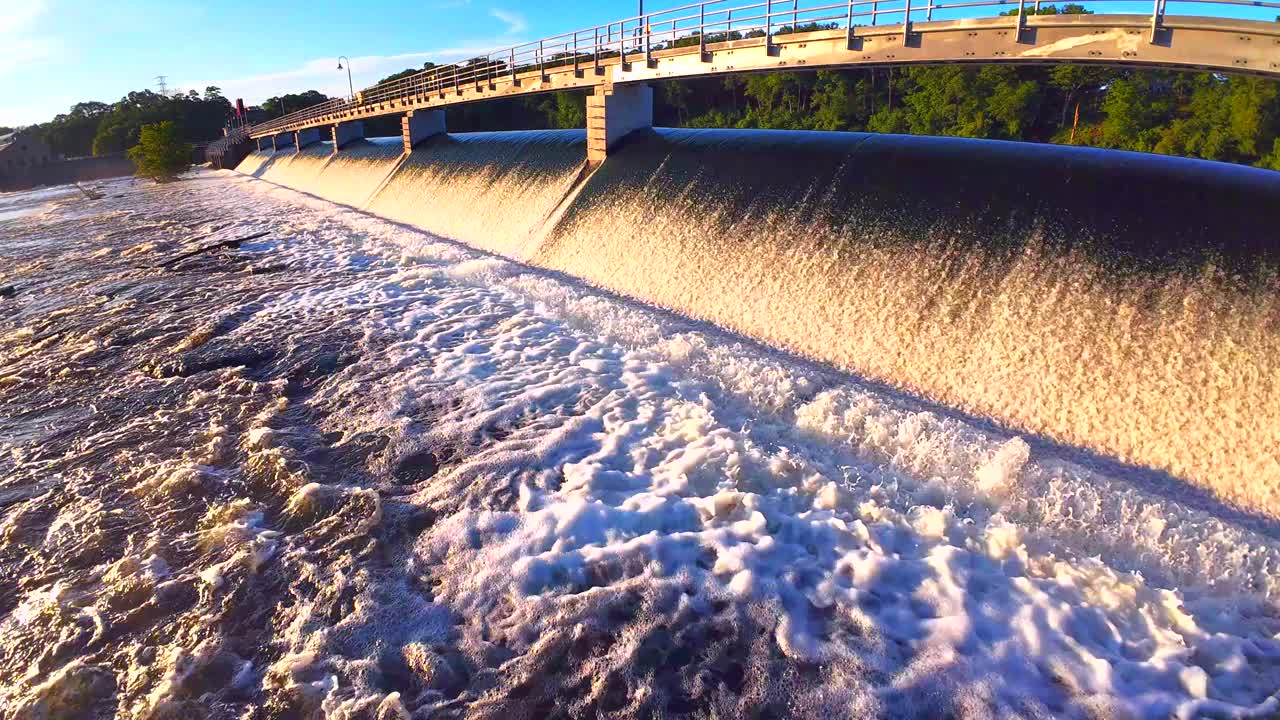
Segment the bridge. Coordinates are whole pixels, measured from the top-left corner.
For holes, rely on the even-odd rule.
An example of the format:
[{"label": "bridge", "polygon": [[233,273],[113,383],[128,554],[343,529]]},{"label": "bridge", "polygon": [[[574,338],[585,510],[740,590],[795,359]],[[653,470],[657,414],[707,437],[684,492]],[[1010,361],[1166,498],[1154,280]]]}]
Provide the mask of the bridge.
[{"label": "bridge", "polygon": [[729,7],[730,0],[708,0],[517,45],[450,65],[436,67],[236,131],[213,150],[252,138],[259,150],[298,148],[331,139],[335,152],[363,135],[362,119],[401,114],[405,149],[446,130],[443,109],[450,105],[563,90],[591,90],[587,100],[588,162],[597,165],[626,133],[652,125],[652,81],[726,74],[945,63],[1080,63],[1191,69],[1280,77],[1280,23],[1234,17],[1248,12],[1280,14],[1280,3],[1257,0],[1175,0],[1176,5],[1214,13],[1209,16],[1166,13],[1168,0],[1153,0],[1150,14],[1097,12],[1097,8],[1131,9],[1136,3],[1122,0],[1088,0],[1095,14],[1039,14],[1043,0],[844,0],[773,0]]}]

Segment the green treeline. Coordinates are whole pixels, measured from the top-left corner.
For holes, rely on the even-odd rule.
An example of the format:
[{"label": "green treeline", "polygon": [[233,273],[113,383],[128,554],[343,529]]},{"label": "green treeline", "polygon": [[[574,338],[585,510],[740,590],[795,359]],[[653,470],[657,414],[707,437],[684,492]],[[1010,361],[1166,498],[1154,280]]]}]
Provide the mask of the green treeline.
[{"label": "green treeline", "polygon": [[[1037,66],[977,65],[946,65],[799,73],[791,72],[667,81],[655,85],[655,125],[667,127],[792,129],[882,132],[998,139],[1080,145],[1186,156],[1280,169],[1280,83],[1268,79],[1207,73],[1069,65]],[[447,124],[455,132],[515,129],[580,128],[585,126],[584,94],[564,92],[448,107]],[[368,134],[398,134],[398,127],[389,122],[386,128],[367,124]]]},{"label": "green treeline", "polygon": [[[1239,163],[1280,170],[1280,81],[1212,73],[1072,65],[940,65],[697,78],[655,84],[655,125],[668,127],[793,129],[882,132],[997,139],[1066,144],[1159,153]],[[447,124],[455,132],[516,129],[581,128],[586,124],[583,93],[557,93],[448,107]],[[385,126],[366,123],[369,135],[399,133],[390,120]],[[387,78],[394,79],[418,71],[411,69]],[[1056,12],[1050,5],[1042,13]]]},{"label": "green treeline", "polygon": [[1280,169],[1280,82],[1250,77],[1227,77],[1205,72],[1178,72],[1070,65],[1048,66],[948,65],[810,73],[779,73],[659,84],[655,120],[661,125],[683,126],[867,131],[1063,143],[1187,156]]},{"label": "green treeline", "polygon": [[82,102],[73,106],[68,113],[60,114],[51,121],[36,127],[54,153],[67,157],[96,156],[122,152],[138,144],[142,126],[171,121],[188,141],[204,141],[219,137],[232,106],[216,87],[211,87],[202,95],[193,90],[189,93],[167,96],[147,90],[131,92],[116,103]]},{"label": "green treeline", "polygon": [[[1222,74],[1076,65],[942,65],[776,73],[666,81],[655,84],[655,124],[673,127],[797,129],[884,132],[1048,142],[1161,153],[1247,164],[1280,170],[1280,81]],[[116,103],[84,102],[38,128],[55,152],[69,157],[119,152],[137,144],[142,125],[172,120],[187,142],[215,139],[232,113],[231,103],[212,86],[201,95],[195,92],[166,96],[148,91],[132,92]],[[453,132],[585,127],[584,94],[560,92],[447,107],[447,124]],[[325,101],[325,94],[312,90],[272,98],[249,110],[251,122],[260,122]],[[366,135],[399,135],[399,116],[366,119]],[[1042,6],[1041,14],[1086,12],[1080,5]],[[385,83],[423,71],[412,67],[383,79]],[[676,45],[698,43],[695,37],[678,39]],[[825,26],[800,26],[797,31],[822,30]]]},{"label": "green treeline", "polygon": [[[148,90],[134,91],[112,104],[91,101],[78,103],[66,113],[60,114],[51,121],[36,126],[36,130],[50,146],[54,153],[67,157],[97,156],[122,152],[138,144],[143,126],[169,121],[186,142],[202,142],[222,137],[222,129],[233,114],[233,106],[218,87],[209,86],[202,95],[194,91],[164,95]],[[252,121],[260,122],[325,101],[329,98],[316,90],[270,98],[259,107],[250,108]]]}]

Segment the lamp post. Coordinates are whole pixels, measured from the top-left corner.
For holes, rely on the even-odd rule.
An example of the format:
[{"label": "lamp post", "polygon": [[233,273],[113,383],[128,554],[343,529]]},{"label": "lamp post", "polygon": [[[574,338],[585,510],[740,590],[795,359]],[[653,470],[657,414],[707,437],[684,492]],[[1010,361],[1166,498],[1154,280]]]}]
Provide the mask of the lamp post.
[{"label": "lamp post", "polygon": [[348,76],[349,88],[349,101],[354,100],[354,93],[350,67],[351,63],[349,59],[345,56],[340,56],[338,60],[339,60],[337,67],[338,71],[344,69],[342,61],[346,59],[346,68]]}]

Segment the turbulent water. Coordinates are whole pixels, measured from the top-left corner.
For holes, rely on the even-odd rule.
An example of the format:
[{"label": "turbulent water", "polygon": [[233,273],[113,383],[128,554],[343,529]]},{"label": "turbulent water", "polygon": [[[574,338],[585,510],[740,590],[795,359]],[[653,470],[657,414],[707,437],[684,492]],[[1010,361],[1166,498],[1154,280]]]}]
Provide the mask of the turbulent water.
[{"label": "turbulent water", "polygon": [[324,144],[299,153],[255,154],[240,167],[259,176],[677,311],[1017,428],[1171,473],[1226,503],[1274,517],[1280,516],[1280,228],[1280,174],[1198,161],[1010,143],[840,133],[663,130],[631,140],[590,177],[578,182],[585,150],[582,132],[494,133],[438,137],[402,160],[399,145],[380,140],[334,156]]},{"label": "turbulent water", "polygon": [[[598,290],[569,277],[489,254],[245,175],[206,173],[166,186],[111,182],[96,202],[65,189],[0,197],[0,315],[0,718],[814,717],[1270,717],[1280,710],[1280,527],[1189,492],[1185,482],[996,426]],[[565,211],[577,171],[566,163],[555,191],[535,190],[539,221]],[[1141,409],[1094,418],[1101,428],[1141,426]],[[348,204],[371,203],[387,172],[362,188],[347,188]],[[234,248],[189,252],[264,232]]]}]

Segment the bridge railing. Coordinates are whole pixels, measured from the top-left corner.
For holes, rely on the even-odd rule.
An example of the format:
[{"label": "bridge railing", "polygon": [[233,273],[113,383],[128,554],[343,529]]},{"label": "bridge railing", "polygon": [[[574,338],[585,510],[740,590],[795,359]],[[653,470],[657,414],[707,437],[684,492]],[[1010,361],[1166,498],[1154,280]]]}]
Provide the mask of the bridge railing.
[{"label": "bridge railing", "polygon": [[305,123],[310,120],[335,113],[348,107],[354,103],[346,99],[331,99],[326,101],[253,126],[249,132],[257,135],[277,130],[281,131]]},{"label": "bridge railing", "polygon": [[[303,126],[309,121],[372,104],[435,95],[460,94],[464,89],[518,84],[532,74],[541,79],[560,72],[600,72],[605,63],[651,62],[654,53],[674,48],[698,46],[705,55],[709,43],[764,38],[767,46],[777,37],[803,31],[844,29],[852,36],[856,27],[885,25],[901,27],[904,38],[912,32],[912,23],[937,19],[998,16],[1009,10],[1010,27],[1023,28],[1029,15],[1038,15],[1043,6],[1057,4],[1046,0],[961,0],[953,2],[929,0],[768,0],[732,5],[742,0],[709,0],[622,19],[509,47],[447,65],[436,66],[400,79],[369,87],[350,99],[334,99],[255,126],[249,131],[256,135]],[[1169,3],[1198,7],[1243,9],[1280,10],[1280,3],[1267,0],[1150,0],[1152,37],[1160,28]],[[1095,13],[1099,8],[1142,5],[1131,0],[1082,0]]]}]

